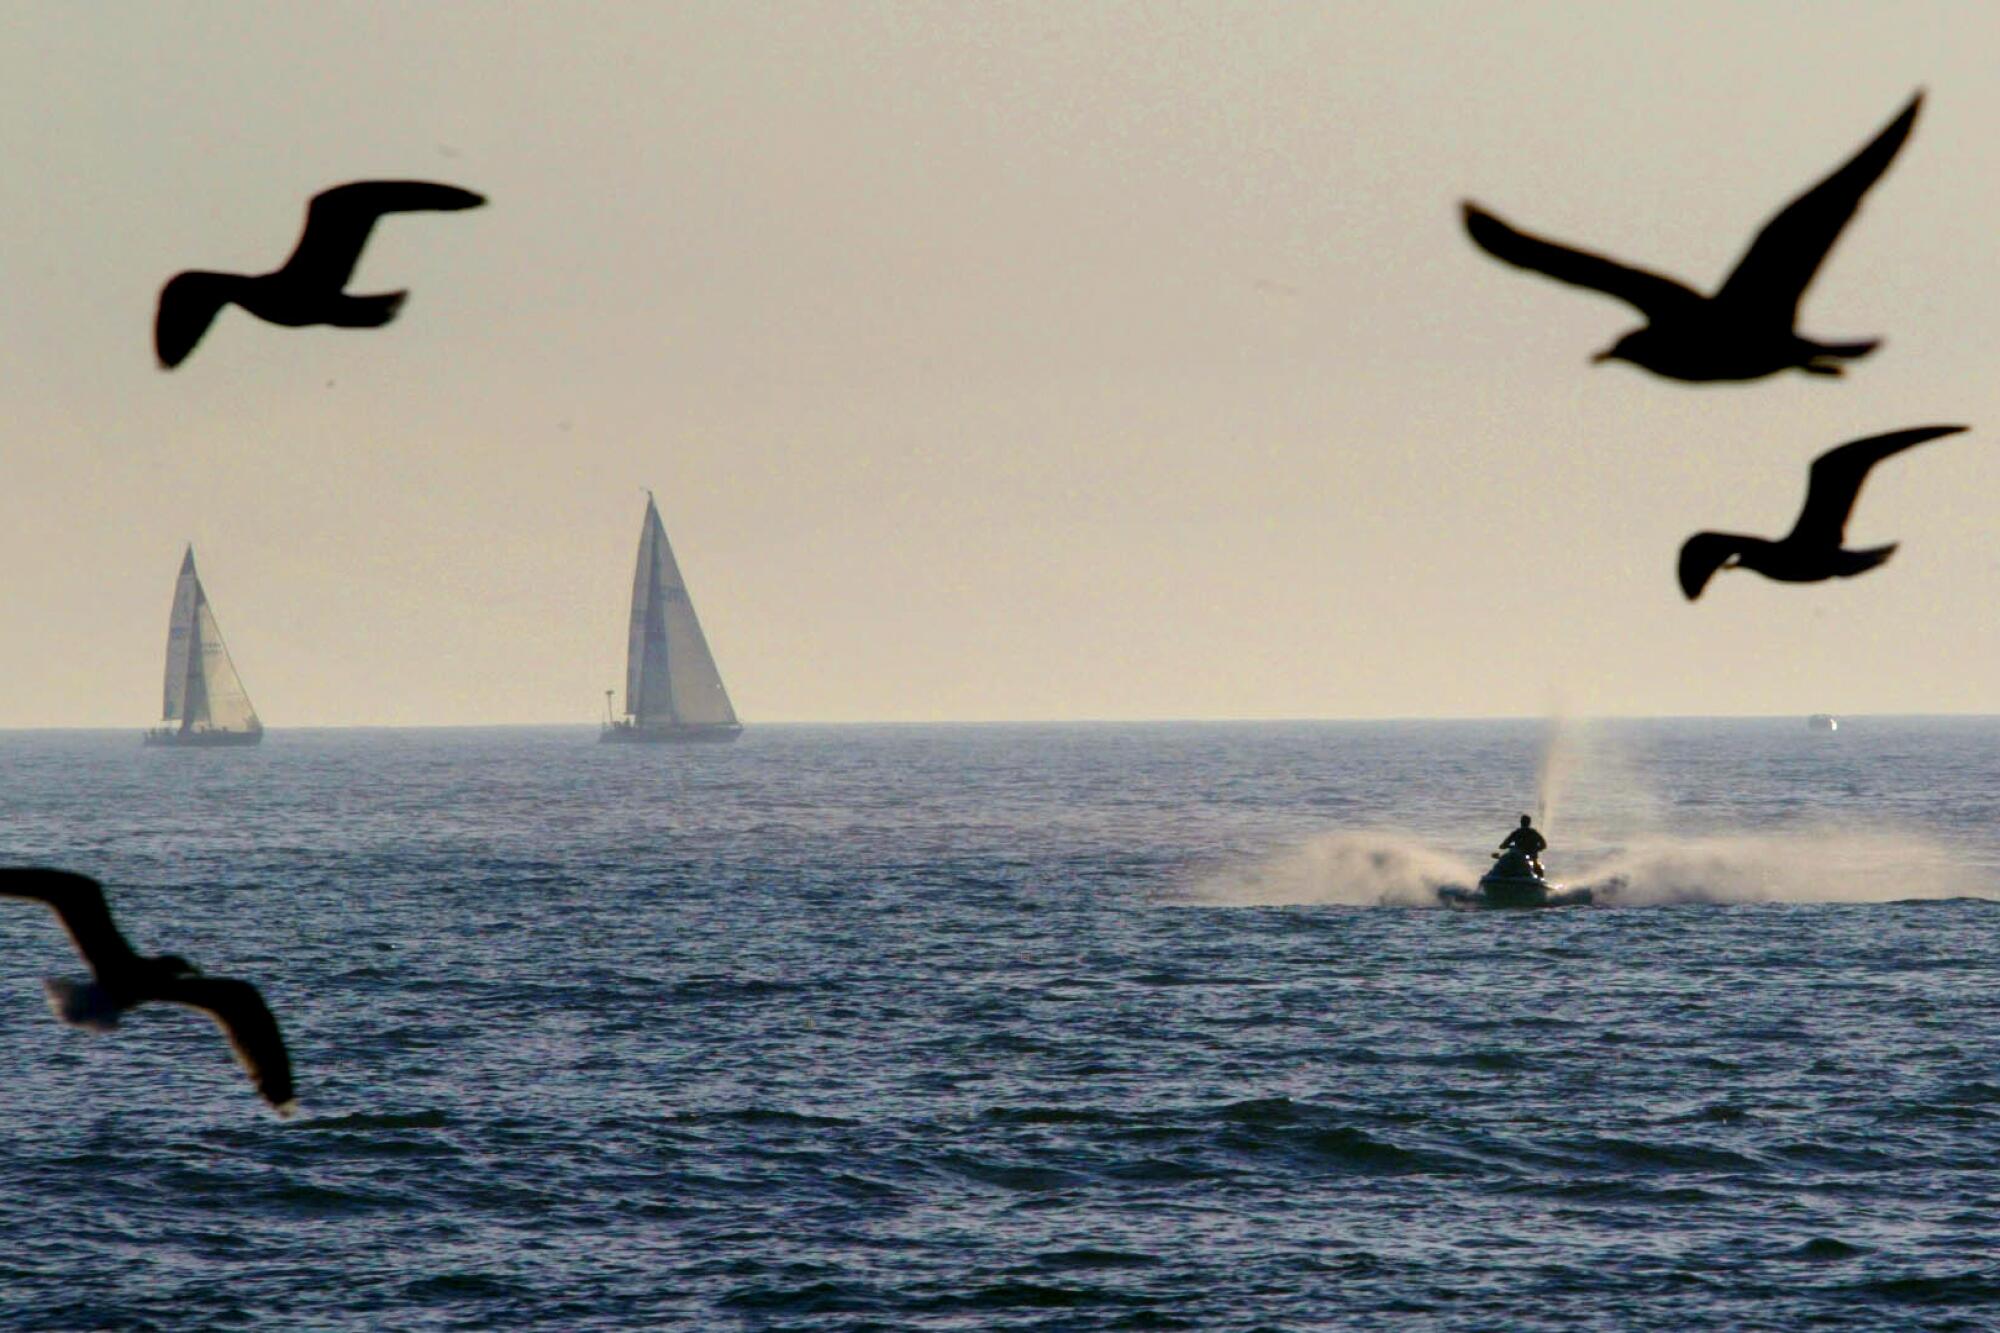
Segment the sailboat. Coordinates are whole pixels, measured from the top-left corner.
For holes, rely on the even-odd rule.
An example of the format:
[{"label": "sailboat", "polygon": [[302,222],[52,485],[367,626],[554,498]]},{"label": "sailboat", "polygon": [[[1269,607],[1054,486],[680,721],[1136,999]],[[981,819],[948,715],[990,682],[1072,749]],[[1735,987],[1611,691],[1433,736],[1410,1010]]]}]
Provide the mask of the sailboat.
[{"label": "sailboat", "polygon": [[187,547],[175,588],[167,642],[162,726],[144,734],[145,744],[200,747],[254,745],[261,741],[263,728],[236,671],[199,578],[191,546]]},{"label": "sailboat", "polygon": [[607,690],[606,718],[599,740],[611,743],[734,742],[741,729],[705,638],[650,490],[639,542],[630,617],[626,689],[626,714],[622,719],[611,717],[611,692]]}]

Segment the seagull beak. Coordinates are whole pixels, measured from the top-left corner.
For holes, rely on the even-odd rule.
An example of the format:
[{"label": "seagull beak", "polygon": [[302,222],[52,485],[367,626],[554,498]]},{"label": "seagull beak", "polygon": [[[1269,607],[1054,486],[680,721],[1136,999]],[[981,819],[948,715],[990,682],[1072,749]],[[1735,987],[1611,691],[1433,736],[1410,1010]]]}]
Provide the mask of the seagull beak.
[{"label": "seagull beak", "polygon": [[1605,349],[1591,356],[1591,364],[1597,364],[1616,359],[1615,349]]}]

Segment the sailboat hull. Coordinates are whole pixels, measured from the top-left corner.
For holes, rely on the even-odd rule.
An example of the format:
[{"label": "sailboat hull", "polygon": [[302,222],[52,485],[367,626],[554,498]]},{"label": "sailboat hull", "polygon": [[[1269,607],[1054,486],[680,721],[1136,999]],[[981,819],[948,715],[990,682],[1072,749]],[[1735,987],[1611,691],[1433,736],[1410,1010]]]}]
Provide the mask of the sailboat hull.
[{"label": "sailboat hull", "polygon": [[742,731],[741,724],[731,723],[692,725],[640,726],[626,723],[604,725],[600,733],[600,742],[626,744],[682,743],[731,743],[738,739]]},{"label": "sailboat hull", "polygon": [[143,743],[147,746],[202,748],[253,746],[260,743],[263,735],[262,730],[252,731],[185,731],[160,729],[144,732]]}]

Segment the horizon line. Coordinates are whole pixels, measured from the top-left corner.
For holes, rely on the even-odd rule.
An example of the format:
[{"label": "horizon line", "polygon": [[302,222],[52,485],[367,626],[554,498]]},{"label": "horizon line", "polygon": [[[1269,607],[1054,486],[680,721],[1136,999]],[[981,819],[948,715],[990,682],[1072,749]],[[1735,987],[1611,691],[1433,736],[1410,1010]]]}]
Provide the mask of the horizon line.
[{"label": "horizon line", "polygon": [[[946,727],[1159,726],[1163,725],[1216,726],[1448,723],[1643,721],[1753,721],[1806,719],[1821,713],[1554,713],[1339,716],[1064,718],[818,719],[792,718],[742,724],[744,731],[766,728],[821,727]],[[263,732],[521,730],[601,730],[602,722],[554,721],[498,721],[492,722],[434,723],[361,722],[355,723],[306,723],[280,727],[264,726]],[[1854,712],[1826,714],[1840,720],[1979,719],[2000,718],[2000,712],[1966,711],[1918,712]],[[0,734],[50,732],[146,732],[147,725],[0,725]]]}]

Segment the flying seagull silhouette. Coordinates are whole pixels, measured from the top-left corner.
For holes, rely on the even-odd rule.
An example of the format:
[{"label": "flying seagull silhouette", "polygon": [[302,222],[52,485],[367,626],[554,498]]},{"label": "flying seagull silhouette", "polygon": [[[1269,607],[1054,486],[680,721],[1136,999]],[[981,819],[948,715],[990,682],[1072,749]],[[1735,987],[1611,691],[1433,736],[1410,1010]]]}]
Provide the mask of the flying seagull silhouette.
[{"label": "flying seagull silhouette", "polygon": [[279,270],[257,276],[189,270],[176,275],[162,288],[155,323],[155,348],[163,369],[173,369],[189,356],[224,305],[234,303],[266,322],[292,327],[319,325],[362,328],[383,326],[394,318],[408,291],[353,296],[344,291],[374,225],[383,214],[414,211],[452,211],[482,206],[485,197],[457,187],[421,181],[360,181],[332,187],[315,196],[309,204],[305,228],[292,255]]},{"label": "flying seagull silhouette", "polygon": [[1864,195],[1889,165],[1910,133],[1924,97],[1920,90],[1897,117],[1849,161],[1783,209],[1764,228],[1715,294],[1707,298],[1676,280],[1520,232],[1468,200],[1463,204],[1465,225],[1474,242],[1500,260],[1568,283],[1601,291],[1634,306],[1650,320],[1595,356],[1592,361],[1625,360],[1665,377],[1689,381],[1751,380],[1792,368],[1819,375],[1841,375],[1839,360],[1862,357],[1879,345],[1876,340],[1824,344],[1800,336],[1794,328],[1802,295]]},{"label": "flying seagull silhouette", "polygon": [[1732,533],[1700,532],[1686,540],[1679,555],[1678,577],[1686,597],[1693,602],[1717,570],[1742,566],[1777,581],[1801,583],[1856,576],[1888,560],[1898,544],[1852,551],[1842,547],[1845,526],[1869,471],[1882,460],[1921,443],[1969,429],[1961,424],[1915,428],[1857,440],[1824,452],[1811,464],[1806,502],[1793,530],[1779,541]]},{"label": "flying seagull silhouette", "polygon": [[290,1062],[279,1028],[257,989],[247,981],[203,976],[195,966],[176,954],[151,957],[136,954],[113,922],[99,884],[88,877],[64,871],[34,868],[0,869],[0,896],[40,902],[53,909],[96,980],[87,984],[52,978],[44,981],[51,1008],[66,1023],[106,1032],[116,1026],[126,1010],[147,1002],[179,1003],[203,1010],[223,1028],[238,1059],[262,1096],[283,1117],[297,1109]]}]

